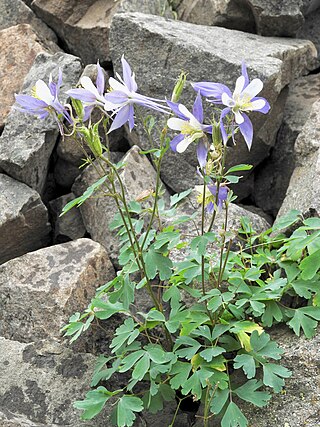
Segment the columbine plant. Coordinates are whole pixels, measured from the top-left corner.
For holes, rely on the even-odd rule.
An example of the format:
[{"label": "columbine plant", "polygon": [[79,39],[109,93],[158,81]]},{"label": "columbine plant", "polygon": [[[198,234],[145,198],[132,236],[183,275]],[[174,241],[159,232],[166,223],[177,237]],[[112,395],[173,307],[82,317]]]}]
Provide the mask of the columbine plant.
[{"label": "columbine plant", "polygon": [[[58,90],[61,84],[61,75],[57,85],[38,81],[33,97],[17,96],[17,100],[25,111],[45,118],[50,112],[57,119],[63,134],[63,119],[67,120],[68,130],[86,154],[89,146],[92,156],[87,156],[87,163],[92,164],[102,176],[83,195],[66,205],[63,214],[101,191],[114,199],[119,211],[112,224],[112,230],[117,231],[121,242],[119,261],[121,268],[114,279],[98,289],[95,297],[83,313],[75,313],[62,331],[74,341],[94,323],[108,327],[108,320],[115,315],[118,322],[108,353],[100,356],[93,377],[90,390],[83,401],[76,402],[75,407],[82,410],[82,419],[93,419],[110,400],[113,408],[111,420],[118,427],[132,426],[137,414],[144,410],[155,413],[168,403],[176,407],[170,426],[174,426],[180,410],[188,410],[207,427],[213,422],[224,427],[247,427],[248,421],[241,409],[241,400],[262,408],[271,398],[270,392],[280,393],[291,372],[277,363],[283,352],[264,330],[274,324],[285,321],[299,336],[302,330],[308,339],[313,336],[320,316],[319,253],[320,220],[316,218],[303,219],[300,213],[295,211],[271,228],[258,235],[245,217],[241,219],[241,227],[233,238],[228,231],[228,210],[235,197],[228,186],[240,179],[233,173],[251,169],[250,165],[238,165],[225,170],[226,144],[239,130],[250,150],[253,137],[252,124],[247,114],[253,111],[267,113],[270,107],[266,99],[257,97],[263,86],[262,80],[254,79],[250,84],[244,63],[233,93],[222,83],[199,82],[193,84],[196,94],[192,112],[178,101],[187,76],[182,74],[174,90],[171,101],[157,100],[137,93],[137,85],[129,64],[122,57],[123,77],[109,78],[110,89],[105,93],[103,72],[99,65],[96,83],[84,77],[80,81],[82,88],[69,90],[73,108],[61,105],[58,100]],[[164,114],[164,124],[161,128],[158,146],[145,152],[151,156],[157,171],[156,187],[136,200],[127,200],[119,172],[124,165],[111,163],[107,143],[102,145],[98,126],[102,122],[106,135],[126,123],[134,129],[134,104]],[[200,218],[197,235],[185,236],[178,227],[186,221],[197,221],[196,215],[179,215],[180,205],[190,196],[191,190],[171,197],[169,207],[161,198],[160,171],[162,159],[170,148],[178,154],[187,150],[191,144],[197,144],[198,171],[204,185],[197,186]],[[212,103],[221,105],[220,114],[216,108],[211,121],[205,122],[201,95]],[[139,308],[138,290],[149,295],[152,308],[146,312]],[[116,389],[111,377],[125,374],[126,384]],[[303,224],[289,237],[280,231],[299,222]],[[150,118],[144,122],[149,139],[155,126],[155,119]],[[217,215],[224,216],[224,228],[219,233],[214,229]],[[90,122],[93,108],[99,109],[103,116],[97,123]],[[178,262],[180,250],[184,261]],[[170,130],[179,132],[170,136]]]}]

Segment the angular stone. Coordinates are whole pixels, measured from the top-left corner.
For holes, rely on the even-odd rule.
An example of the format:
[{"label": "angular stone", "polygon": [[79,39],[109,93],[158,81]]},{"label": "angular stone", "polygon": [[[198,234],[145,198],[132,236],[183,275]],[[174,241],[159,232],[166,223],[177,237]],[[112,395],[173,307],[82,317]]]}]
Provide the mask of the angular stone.
[{"label": "angular stone", "polygon": [[[80,208],[83,220],[87,230],[93,239],[103,245],[107,250],[112,261],[117,263],[117,259],[119,247],[119,240],[115,233],[109,229],[110,224],[118,210],[115,201],[110,197],[91,197]],[[121,160],[125,165],[121,171],[120,176],[123,182],[125,191],[129,201],[134,200],[146,190],[154,189],[156,178],[156,173],[151,164],[145,156],[139,154],[140,148],[134,145]],[[72,189],[76,196],[80,196],[91,185],[99,179],[97,172],[92,167],[88,167],[81,176],[75,183]]]},{"label": "angular stone", "polygon": [[275,0],[247,0],[247,3],[250,7],[253,13],[255,20],[257,33],[262,35],[269,36],[296,37],[298,31],[304,23],[304,15],[307,11],[310,1],[311,0],[283,0],[279,1]]},{"label": "angular stone", "polygon": [[80,421],[81,412],[73,407],[73,401],[82,400],[90,389],[90,384],[96,359],[93,355],[84,353],[76,353],[55,342],[45,340],[34,343],[26,344],[0,337],[0,427],[61,427],[65,426],[72,427],[105,427],[109,425],[108,417],[111,411],[110,407],[105,409],[102,414],[90,421]]},{"label": "angular stone", "polygon": [[[222,82],[233,88],[236,80],[241,72],[241,61],[245,58],[251,79],[257,77],[264,81],[264,89],[262,93],[272,105],[272,111],[267,115],[252,113],[252,119],[255,131],[255,138],[250,154],[242,139],[231,151],[228,164],[249,163],[256,166],[266,157],[274,143],[282,119],[281,108],[285,100],[282,94],[284,87],[294,79],[307,72],[307,68],[312,68],[316,54],[314,46],[308,41],[268,38],[217,27],[205,27],[197,25],[167,20],[159,17],[134,13],[125,13],[114,16],[110,39],[111,53],[116,71],[120,71],[120,59],[124,51],[135,73],[140,93],[157,98],[170,98],[176,79],[182,69],[189,73],[188,77],[190,81],[213,81]],[[195,182],[196,172],[195,144],[182,155],[168,151],[163,164],[162,179],[169,187],[178,192],[190,187]],[[130,135],[132,142],[146,148],[149,144],[141,128],[137,127]],[[194,91],[188,86],[185,90],[181,99],[190,108],[195,97]],[[205,103],[207,120],[210,116],[208,103]],[[137,50],[141,53],[138,58],[136,54]]]},{"label": "angular stone", "polygon": [[62,243],[71,240],[75,240],[81,238],[85,236],[86,232],[80,212],[78,209],[72,209],[67,213],[60,217],[63,207],[69,202],[75,198],[74,193],[70,193],[51,201],[49,204],[50,208],[50,212],[53,219],[54,227],[54,241],[58,243]]},{"label": "angular stone", "polygon": [[30,342],[34,340],[56,338],[60,338],[60,328],[67,322],[70,315],[77,311],[81,311],[87,307],[88,303],[95,293],[96,288],[110,280],[114,277],[114,269],[104,249],[97,243],[89,239],[78,239],[78,240],[46,248],[27,254],[3,264],[0,268],[0,334],[5,337],[23,342]]},{"label": "angular stone", "polygon": [[75,180],[81,173],[80,167],[75,165],[64,160],[58,157],[54,167],[54,175],[55,183],[59,186],[64,189],[70,190]]},{"label": "angular stone", "polygon": [[56,33],[65,44],[70,52],[82,58],[85,63],[94,63],[98,60],[103,61],[110,61],[109,48],[109,31],[113,16],[118,11],[123,10],[130,12],[139,10],[139,12],[161,14],[168,0],[165,0],[161,3],[157,0],[124,0],[120,1],[108,0],[82,0],[80,5],[78,0],[58,0],[54,2],[46,0],[36,0],[32,2],[32,9],[36,12],[37,16],[53,28]]},{"label": "angular stone", "polygon": [[310,8],[306,17],[303,25],[296,36],[303,39],[307,39],[312,41],[316,47],[318,52],[318,68],[320,65],[320,33],[319,29],[320,23],[320,3],[316,0],[314,3],[314,8]]},{"label": "angular stone", "polygon": [[14,26],[20,24],[28,24],[32,26],[44,41],[45,39],[48,44],[57,44],[57,38],[54,32],[44,23],[39,19],[36,16],[30,8],[21,0],[2,0],[0,4],[0,30]]},{"label": "angular stone", "polygon": [[300,78],[296,80],[290,85],[288,98],[285,106],[283,122],[278,134],[276,143],[269,157],[255,174],[255,182],[254,199],[257,205],[275,217],[280,208],[286,193],[294,167],[295,158],[294,153],[294,145],[297,137],[301,131],[310,114],[313,103],[317,101],[320,97],[320,75],[316,74]]},{"label": "angular stone", "polygon": [[[27,184],[31,187],[35,189],[41,194],[43,191],[48,170],[49,160],[58,136],[58,127],[54,120],[49,118],[44,120],[22,113],[13,109],[7,119],[6,125],[0,139],[1,150],[0,155],[0,167],[9,175]],[[44,79],[47,83],[51,72],[54,78],[57,78],[59,66],[63,71],[63,83],[59,98],[62,103],[66,102],[67,96],[64,92],[76,84],[82,69],[80,59],[64,53],[57,53],[52,55],[41,53],[36,58],[24,82],[22,93],[30,93],[33,86],[38,79]]]},{"label": "angular stone", "polygon": [[292,209],[297,209],[302,211],[305,216],[320,216],[320,137],[320,101],[314,103],[310,115],[297,139],[294,147],[295,157],[295,168],[291,177],[284,201],[278,213],[278,217],[285,214]]},{"label": "angular stone", "polygon": [[27,186],[5,175],[0,174],[0,264],[31,251],[33,251],[49,244],[51,240],[50,232],[51,228],[48,222],[48,215],[47,210],[42,202],[38,193]]},{"label": "angular stone", "polygon": [[[1,56],[0,61],[0,90],[1,94],[0,103],[0,128],[3,127],[9,112],[15,101],[14,94],[19,92],[23,84],[24,79],[31,67],[37,54],[47,51],[53,53],[59,50],[58,46],[53,43],[49,45],[46,40],[42,40],[32,27],[27,24],[20,24],[0,31]],[[1,5],[0,7],[0,17],[1,15]]]},{"label": "angular stone", "polygon": [[220,26],[231,29],[236,29],[242,31],[254,33],[255,31],[255,19],[249,6],[245,1],[239,0],[200,0],[196,1],[192,0],[175,0],[173,4],[174,9],[177,13],[179,19],[183,21],[201,25]]}]

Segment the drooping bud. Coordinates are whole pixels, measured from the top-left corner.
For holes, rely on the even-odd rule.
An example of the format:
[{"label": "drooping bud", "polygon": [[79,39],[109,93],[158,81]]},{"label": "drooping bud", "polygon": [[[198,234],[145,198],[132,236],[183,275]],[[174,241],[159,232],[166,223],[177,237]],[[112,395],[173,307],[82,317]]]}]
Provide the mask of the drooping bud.
[{"label": "drooping bud", "polygon": [[101,157],[103,151],[102,149],[102,145],[100,139],[98,127],[99,127],[99,122],[98,122],[90,128],[91,135],[91,139],[89,144],[88,144],[92,152],[96,158],[99,157]]},{"label": "drooping bud", "polygon": [[177,103],[179,100],[181,96],[186,81],[187,75],[186,73],[182,71],[176,83],[172,93],[171,101],[175,103]]},{"label": "drooping bud", "polygon": [[71,101],[73,109],[74,109],[77,116],[82,122],[84,115],[84,109],[83,105],[81,101],[77,99],[71,98]]}]

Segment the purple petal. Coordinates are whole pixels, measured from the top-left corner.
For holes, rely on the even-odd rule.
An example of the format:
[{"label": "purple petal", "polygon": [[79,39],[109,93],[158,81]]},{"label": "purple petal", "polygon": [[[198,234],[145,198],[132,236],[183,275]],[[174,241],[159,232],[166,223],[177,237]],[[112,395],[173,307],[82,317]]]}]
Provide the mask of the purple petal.
[{"label": "purple petal", "polygon": [[137,85],[133,77],[130,65],[128,63],[125,59],[123,55],[121,59],[123,71],[123,79],[125,84],[130,91],[136,92],[137,89]]},{"label": "purple petal", "polygon": [[239,126],[240,131],[244,138],[249,150],[250,150],[252,144],[253,134],[253,127],[251,122],[248,116],[244,113],[242,113],[242,114],[244,118],[244,122],[241,124]]},{"label": "purple petal", "polygon": [[208,213],[211,214],[214,212],[214,203],[212,202],[210,202],[206,207]]},{"label": "purple petal", "polygon": [[200,167],[203,169],[206,165],[208,150],[206,146],[202,140],[197,144],[197,156]]},{"label": "purple petal", "polygon": [[167,103],[168,105],[175,114],[175,115],[184,120],[189,120],[189,118],[185,116],[185,115],[180,112],[179,107],[179,103],[175,103],[171,101],[167,100]]},{"label": "purple petal", "polygon": [[244,87],[245,89],[248,85],[250,81],[249,80],[248,74],[247,71],[246,65],[244,61],[242,61],[242,75],[245,79],[245,82]]},{"label": "purple petal", "polygon": [[98,61],[97,66],[97,71],[96,86],[98,91],[100,95],[103,95],[105,88],[105,79],[103,71]]},{"label": "purple petal", "polygon": [[262,97],[255,97],[251,99],[251,102],[257,100],[264,100],[265,102],[265,106],[260,109],[254,110],[255,111],[262,112],[260,113],[266,114],[268,113],[270,109],[270,105],[266,99]]},{"label": "purple petal", "polygon": [[128,101],[128,96],[123,92],[115,90],[115,91],[108,92],[105,96],[105,99],[109,102],[113,103],[114,104],[120,104],[124,103]]},{"label": "purple petal", "polygon": [[201,123],[203,122],[203,108],[201,95],[199,90],[193,106],[193,110],[192,112],[195,118]]},{"label": "purple petal", "polygon": [[224,117],[232,110],[230,108],[226,108],[221,111],[220,122],[220,128],[223,141],[224,145],[226,145],[228,140],[228,136],[225,129],[223,121]]},{"label": "purple petal", "polygon": [[93,109],[94,107],[94,105],[89,105],[91,106],[85,106],[84,109],[84,113],[83,122],[87,121],[90,117]]},{"label": "purple petal", "polygon": [[96,98],[94,94],[91,92],[87,90],[82,88],[77,88],[79,89],[73,89],[66,91],[66,94],[75,99],[82,100],[80,101],[90,103],[94,103],[96,102]]},{"label": "purple petal", "polygon": [[18,94],[20,95],[15,95],[16,102],[21,106],[27,110],[35,109],[40,108],[45,108],[49,105],[47,103],[43,101],[28,95]]},{"label": "purple petal", "polygon": [[221,97],[223,93],[227,93],[228,97],[232,97],[232,94],[230,90],[226,85],[218,83],[204,82],[198,82],[192,84],[194,91],[195,89],[198,93],[199,92],[199,90],[201,95],[208,98],[212,98],[211,101],[215,103],[222,103]]},{"label": "purple petal", "polygon": [[130,105],[126,105],[120,109],[116,115],[110,128],[108,132],[109,133],[114,130],[119,128],[129,120],[130,114]]},{"label": "purple petal", "polygon": [[202,128],[202,130],[206,133],[212,134],[213,130],[213,126],[211,125],[203,125]]},{"label": "purple petal", "polygon": [[184,139],[184,135],[182,134],[180,134],[176,136],[171,140],[170,145],[171,149],[175,152],[177,151],[176,148],[179,143]]},{"label": "purple petal", "polygon": [[129,107],[129,120],[128,118],[129,124],[129,128],[131,132],[134,126],[134,109],[132,104],[130,104]]}]

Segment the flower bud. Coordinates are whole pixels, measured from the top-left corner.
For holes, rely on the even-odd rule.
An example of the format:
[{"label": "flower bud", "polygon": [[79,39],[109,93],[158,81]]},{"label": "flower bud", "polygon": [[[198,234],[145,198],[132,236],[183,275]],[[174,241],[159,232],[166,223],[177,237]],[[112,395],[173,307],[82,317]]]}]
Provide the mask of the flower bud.
[{"label": "flower bud", "polygon": [[179,100],[181,96],[186,81],[187,75],[185,72],[181,72],[179,77],[176,83],[172,93],[171,101],[175,103],[177,103]]},{"label": "flower bud", "polygon": [[82,102],[80,100],[72,98],[71,100],[72,106],[75,111],[76,114],[78,118],[82,121],[84,116],[84,108]]}]

